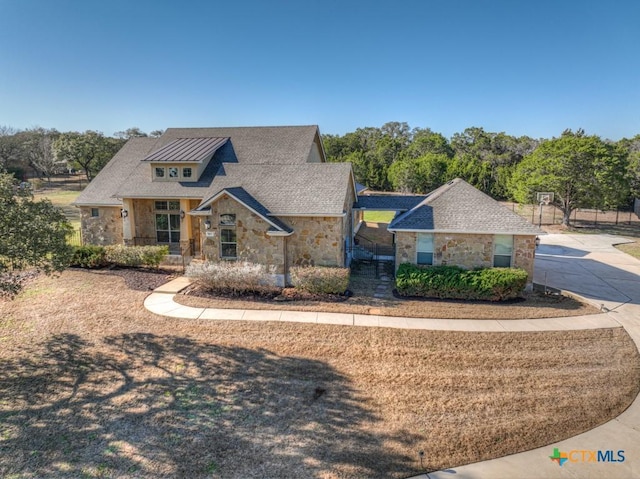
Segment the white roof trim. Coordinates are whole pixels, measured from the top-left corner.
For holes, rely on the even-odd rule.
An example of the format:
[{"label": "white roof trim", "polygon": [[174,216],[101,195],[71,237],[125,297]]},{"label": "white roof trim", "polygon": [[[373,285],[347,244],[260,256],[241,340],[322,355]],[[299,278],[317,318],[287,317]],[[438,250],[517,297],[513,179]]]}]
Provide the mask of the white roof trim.
[{"label": "white roof trim", "polygon": [[[225,194],[229,196],[249,210],[261,218],[265,219],[268,223],[280,231],[284,231],[281,227],[269,220],[268,217],[263,215],[239,199],[227,190],[227,189],[223,189],[212,197],[208,199],[206,203],[210,206],[214,202],[220,197]],[[267,216],[278,216],[271,214]]]},{"label": "white roof trim", "polygon": [[347,215],[344,211],[343,213],[339,214],[317,213],[307,213],[303,214],[291,213],[280,214],[276,213],[270,213],[269,216],[280,217],[343,217]]},{"label": "white roof trim", "polygon": [[546,235],[547,233],[543,232],[535,233],[537,232],[509,231],[478,231],[456,230],[439,230],[417,229],[397,229],[387,228],[389,232],[406,232],[429,233],[452,234],[471,234],[494,235],[505,235],[528,236],[535,236]]},{"label": "white roof trim", "polygon": [[194,209],[186,213],[192,216],[207,216],[211,215],[211,210],[210,208],[208,210],[198,211]]},{"label": "white roof trim", "polygon": [[70,204],[78,208],[81,207],[111,207],[115,208],[116,207],[121,208],[123,204],[121,203],[106,204],[90,203],[76,203],[74,202]]}]

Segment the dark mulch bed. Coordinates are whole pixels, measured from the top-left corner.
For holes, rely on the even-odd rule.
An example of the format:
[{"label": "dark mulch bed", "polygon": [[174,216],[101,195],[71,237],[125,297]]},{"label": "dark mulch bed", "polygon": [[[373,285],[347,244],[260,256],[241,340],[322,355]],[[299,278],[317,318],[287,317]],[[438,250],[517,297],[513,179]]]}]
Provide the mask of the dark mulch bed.
[{"label": "dark mulch bed", "polygon": [[307,301],[319,301],[333,303],[343,302],[353,295],[348,291],[343,294],[318,294],[310,293],[293,288],[287,288],[265,291],[260,293],[244,294],[239,294],[229,291],[215,291],[204,288],[196,284],[193,284],[181,292],[180,294],[216,300],[223,299],[238,299],[265,304],[280,304],[284,302]]}]

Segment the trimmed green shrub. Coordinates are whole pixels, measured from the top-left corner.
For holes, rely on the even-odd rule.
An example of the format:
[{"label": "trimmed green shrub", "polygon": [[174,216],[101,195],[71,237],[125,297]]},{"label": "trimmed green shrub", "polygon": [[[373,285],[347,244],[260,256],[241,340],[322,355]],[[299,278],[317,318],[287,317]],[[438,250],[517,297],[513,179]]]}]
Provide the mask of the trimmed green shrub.
[{"label": "trimmed green shrub", "polygon": [[523,269],[515,268],[484,268],[472,270],[466,270],[457,266],[435,266],[421,267],[406,263],[400,265],[396,277],[396,287],[399,294],[403,296],[415,296],[445,299],[485,300],[494,301],[501,301],[515,298],[520,296],[526,284],[528,274]]},{"label": "trimmed green shrub", "polygon": [[245,262],[223,261],[222,262],[192,263],[187,267],[186,276],[192,278],[197,283],[208,290],[223,294],[239,295],[248,294],[263,294],[276,293],[280,291],[276,284],[275,275],[264,265]]},{"label": "trimmed green shrub", "polygon": [[158,267],[161,262],[169,253],[168,246],[135,246],[111,245],[105,247],[105,257],[108,262],[118,266],[135,267],[139,266],[154,267]]},{"label": "trimmed green shrub", "polygon": [[349,268],[310,266],[290,267],[291,282],[295,288],[311,293],[318,294],[341,294],[346,291],[349,283]]},{"label": "trimmed green shrub", "polygon": [[74,247],[74,251],[70,266],[85,268],[100,268],[106,266],[108,263],[105,256],[105,250],[104,246],[88,245]]}]

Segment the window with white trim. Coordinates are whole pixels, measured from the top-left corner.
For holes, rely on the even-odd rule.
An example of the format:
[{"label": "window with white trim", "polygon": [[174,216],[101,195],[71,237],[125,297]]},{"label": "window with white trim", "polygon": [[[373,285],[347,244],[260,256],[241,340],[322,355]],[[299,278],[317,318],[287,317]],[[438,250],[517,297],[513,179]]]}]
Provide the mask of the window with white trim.
[{"label": "window with white trim", "polygon": [[417,233],[417,244],[416,248],[417,252],[417,265],[433,265],[434,239],[434,235],[431,233]]},{"label": "window with white trim", "polygon": [[170,167],[168,168],[169,174],[169,178],[178,178],[179,171],[178,167]]},{"label": "window with white trim", "polygon": [[192,168],[190,167],[183,167],[182,170],[182,177],[185,178],[191,178],[192,174]]},{"label": "window with white trim", "polygon": [[235,224],[236,225],[236,214],[220,214],[220,254],[222,259],[237,259],[237,240]]},{"label": "window with white trim", "polygon": [[513,235],[494,235],[494,252],[493,267],[511,267],[513,251]]},{"label": "window with white trim", "polygon": [[156,178],[164,178],[165,176],[165,168],[163,167],[155,167],[154,169]]}]

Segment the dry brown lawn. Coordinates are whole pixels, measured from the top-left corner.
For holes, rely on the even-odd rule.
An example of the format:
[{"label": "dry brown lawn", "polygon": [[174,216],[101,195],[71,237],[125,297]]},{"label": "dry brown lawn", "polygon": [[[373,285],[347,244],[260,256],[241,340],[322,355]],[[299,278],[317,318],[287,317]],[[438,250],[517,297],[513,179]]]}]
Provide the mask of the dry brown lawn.
[{"label": "dry brown lawn", "polygon": [[616,248],[636,258],[636,259],[640,259],[640,241],[636,240],[635,242],[615,245]]},{"label": "dry brown lawn", "polygon": [[[568,332],[500,333],[433,332],[286,323],[168,319],[151,314],[141,307],[149,288],[167,280],[163,277],[125,281],[127,273],[67,271],[59,279],[39,278],[13,302],[0,303],[0,478],[62,477],[317,478],[400,478],[429,469],[449,467],[537,447],[583,432],[620,414],[636,396],[640,379],[640,355],[622,328]],[[422,469],[417,454],[426,452]]]}]

